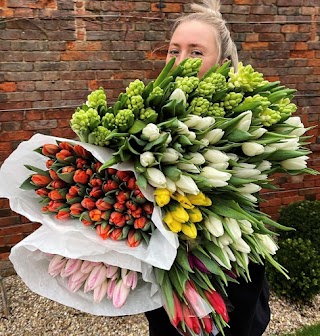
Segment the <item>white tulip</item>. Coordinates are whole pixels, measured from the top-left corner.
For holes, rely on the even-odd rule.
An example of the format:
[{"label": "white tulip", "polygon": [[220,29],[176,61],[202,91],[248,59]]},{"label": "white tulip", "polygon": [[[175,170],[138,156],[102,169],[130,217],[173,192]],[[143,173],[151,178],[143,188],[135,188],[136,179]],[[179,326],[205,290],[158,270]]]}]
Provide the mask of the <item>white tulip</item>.
[{"label": "white tulip", "polygon": [[245,253],[250,253],[251,250],[249,245],[241,238],[239,238],[239,239],[231,244],[231,246],[237,250],[237,251]]},{"label": "white tulip", "polygon": [[294,138],[281,140],[283,141],[282,142],[269,144],[270,147],[275,148],[277,149],[275,150],[297,150],[299,147],[300,146],[298,140],[299,142],[299,138],[297,137]]},{"label": "white tulip", "polygon": [[251,157],[251,156],[255,156],[264,153],[264,146],[260,144],[253,142],[244,142],[241,147],[244,154]]},{"label": "white tulip", "polygon": [[270,161],[264,160],[256,167],[259,171],[263,172],[263,171],[271,169],[272,165]]},{"label": "white tulip", "polygon": [[161,159],[161,162],[166,163],[176,163],[179,159],[181,155],[178,151],[173,148],[169,147],[170,148],[166,148],[166,150],[162,153],[163,155]]},{"label": "white tulip", "polygon": [[251,132],[251,135],[255,138],[253,139],[257,139],[259,138],[268,131],[267,130],[267,129],[261,127],[261,128],[256,129],[256,130]]},{"label": "white tulip", "polygon": [[227,226],[230,231],[231,237],[234,240],[232,241],[236,241],[241,238],[241,230],[239,225],[236,219],[232,218],[230,218],[226,217],[225,219],[224,217],[224,222],[225,226]]},{"label": "white tulip", "polygon": [[232,251],[229,247],[230,246],[224,246],[223,249],[227,254],[230,260],[230,261],[235,262],[236,260],[236,258]]},{"label": "white tulip", "polygon": [[202,117],[201,117],[197,115],[189,115],[187,120],[183,122],[190,128],[194,128],[197,124],[198,123],[201,121]]},{"label": "white tulip", "polygon": [[289,117],[284,123],[290,126],[288,127],[283,127],[285,126],[278,127],[275,129],[278,133],[289,132],[290,135],[295,135],[299,137],[303,135],[307,130],[304,126],[304,125],[301,121],[300,117]]},{"label": "white tulip", "polygon": [[167,184],[165,175],[158,169],[156,168],[147,168],[146,173],[146,177],[148,181],[148,183],[154,187],[159,188],[166,188]]},{"label": "white tulip", "polygon": [[168,134],[168,136],[165,142],[166,147],[170,142],[171,144],[172,138],[172,137],[170,133],[166,132],[161,132],[161,135],[166,134]]},{"label": "white tulip", "polygon": [[190,132],[184,135],[191,141],[191,142],[196,139],[196,133],[192,131],[188,131]]},{"label": "white tulip", "polygon": [[207,166],[203,168],[200,174],[202,176],[208,179],[220,181],[224,181],[224,182],[228,181],[231,177],[232,175],[229,173],[220,171],[214,168]]},{"label": "white tulip", "polygon": [[233,153],[225,153],[228,155],[229,159],[229,160],[233,160],[233,161],[237,162],[239,159],[238,155],[237,155]]},{"label": "white tulip", "polygon": [[221,140],[225,132],[221,129],[214,129],[205,134],[204,138],[206,138],[208,140],[210,144],[214,144]]},{"label": "white tulip", "polygon": [[207,129],[215,123],[215,118],[213,117],[207,116],[209,117],[202,117],[200,121],[196,124],[196,128],[200,129],[198,130],[203,130]]},{"label": "white tulip", "polygon": [[176,186],[175,182],[168,177],[166,175],[166,182],[167,186],[166,188],[172,193],[174,193],[176,190]]},{"label": "white tulip", "polygon": [[192,173],[194,173],[198,174],[200,171],[197,167],[197,166],[191,163],[190,164],[188,163],[178,163],[177,166],[178,169]]},{"label": "white tulip", "polygon": [[187,155],[191,157],[191,158],[188,160],[192,163],[196,165],[203,165],[201,164],[205,163],[205,159],[203,155],[200,153],[188,153]]},{"label": "white tulip", "polygon": [[179,120],[178,121],[177,133],[180,134],[188,134],[189,132],[188,126],[183,122]]},{"label": "white tulip", "polygon": [[233,241],[230,236],[226,233],[224,233],[221,237],[217,238],[217,240],[219,243],[221,247],[226,246],[230,244],[232,244]]},{"label": "white tulip", "polygon": [[197,185],[193,179],[189,176],[188,176],[181,174],[180,179],[177,181],[175,183],[177,187],[178,188],[183,192],[188,193],[193,195],[197,195],[200,191],[197,186]]},{"label": "white tulip", "polygon": [[218,170],[224,170],[228,168],[229,167],[229,163],[227,162],[223,162],[219,163],[209,163],[208,166],[214,168]]},{"label": "white tulip", "polygon": [[243,131],[247,132],[249,129],[251,125],[252,117],[252,112],[250,111],[246,111],[242,113],[239,115],[243,115],[243,117],[238,124],[236,128]]},{"label": "white tulip", "polygon": [[229,156],[222,152],[223,151],[212,149],[207,149],[204,153],[203,155],[208,162],[215,163],[228,162],[229,160]]},{"label": "white tulip", "polygon": [[306,160],[310,159],[309,158],[308,156],[300,156],[300,157],[288,159],[281,161],[280,163],[283,168],[289,170],[299,170],[307,168],[307,164]]},{"label": "white tulip", "polygon": [[259,192],[262,189],[261,186],[258,185],[254,183],[248,183],[242,186],[243,187],[238,187],[237,190],[244,194],[251,194]]},{"label": "white tulip", "polygon": [[264,153],[269,154],[270,154],[276,151],[276,148],[274,147],[272,147],[268,145],[267,144],[264,148]]},{"label": "white tulip", "polygon": [[[243,165],[242,163],[240,167],[233,167],[232,169],[234,173],[234,176],[240,178],[252,178],[260,174],[261,173],[260,170],[254,168],[250,168]],[[255,165],[252,166],[255,167]]]},{"label": "white tulip", "polygon": [[239,220],[238,222],[241,229],[243,233],[248,234],[250,234],[254,232],[253,228],[252,230],[252,226],[251,223],[247,220]]},{"label": "white tulip", "polygon": [[246,193],[242,193],[242,196],[246,198],[252,202],[255,203],[257,202],[257,197],[256,197],[251,194]]},{"label": "white tulip", "polygon": [[261,234],[255,234],[255,236],[259,239],[263,246],[267,251],[269,254],[274,255],[278,249],[278,247],[274,241],[273,241],[269,235]]},{"label": "white tulip", "polygon": [[204,224],[207,230],[215,237],[221,237],[224,233],[224,231],[223,224],[221,220],[213,216],[209,216],[205,221]]},{"label": "white tulip", "polygon": [[200,149],[202,149],[209,146],[209,140],[205,138],[203,138],[199,141],[203,144],[200,145]]},{"label": "white tulip", "polygon": [[160,134],[160,130],[159,129],[155,124],[151,123],[148,123],[142,130],[142,138],[151,142],[159,138]]},{"label": "white tulip", "polygon": [[169,100],[176,100],[178,102],[183,101],[185,105],[186,103],[186,97],[184,91],[179,88],[176,88],[172,93],[169,98]]},{"label": "white tulip", "polygon": [[145,152],[140,155],[140,162],[143,167],[147,167],[151,165],[156,161],[153,153],[151,152]]}]

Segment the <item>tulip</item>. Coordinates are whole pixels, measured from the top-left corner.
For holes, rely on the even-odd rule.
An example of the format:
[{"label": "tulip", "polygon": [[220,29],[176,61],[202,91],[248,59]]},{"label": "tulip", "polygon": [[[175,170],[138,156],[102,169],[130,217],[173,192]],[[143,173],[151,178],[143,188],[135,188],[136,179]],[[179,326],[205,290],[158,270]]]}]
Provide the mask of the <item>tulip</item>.
[{"label": "tulip", "polygon": [[209,273],[211,273],[210,272],[202,262],[201,260],[196,257],[196,256],[191,253],[189,253],[188,256],[188,260],[189,264],[192,269],[197,268],[200,272]]},{"label": "tulip", "polygon": [[184,223],[188,221],[189,220],[189,216],[188,212],[181,206],[179,205],[169,206],[171,216],[172,216],[174,220],[179,222]]},{"label": "tulip", "polygon": [[148,151],[149,152],[145,152],[140,155],[140,162],[143,167],[147,167],[152,165],[154,164],[156,160],[155,157],[153,153]]},{"label": "tulip", "polygon": [[182,308],[181,303],[176,293],[174,292],[172,292],[174,304],[174,314],[171,318],[171,323],[176,327],[178,326],[181,321],[183,321],[183,319]]},{"label": "tulip", "polygon": [[176,163],[179,159],[181,155],[178,151],[173,148],[169,147],[170,148],[166,148],[164,152],[162,154],[161,162],[164,163]]},{"label": "tulip", "polygon": [[201,326],[200,328],[200,323],[198,319],[188,306],[184,303],[182,303],[181,306],[182,306],[183,318],[184,321],[187,326],[196,334],[200,334]]},{"label": "tulip", "polygon": [[238,116],[243,116],[242,118],[236,127],[236,128],[245,132],[247,132],[249,129],[251,125],[252,116],[252,112],[251,111],[247,111],[242,113]]},{"label": "tulip", "polygon": [[54,144],[44,144],[41,150],[42,154],[48,157],[52,157],[55,158],[55,156],[60,150],[59,146],[58,146]]},{"label": "tulip", "polygon": [[60,180],[59,176],[58,176],[56,171],[52,169],[48,169],[50,170],[48,171],[50,176],[53,181],[57,181]]},{"label": "tulip", "polygon": [[118,278],[118,272],[119,268],[118,266],[110,265],[106,265],[105,263],[105,265],[107,269],[106,277],[110,279],[114,279]]},{"label": "tulip", "polygon": [[127,240],[127,242],[126,242],[129,247],[135,247],[139,245],[141,243],[142,235],[140,232],[134,229],[130,229],[128,233]]},{"label": "tulip", "polygon": [[103,199],[102,198],[98,199],[95,203],[95,207],[100,210],[102,211],[106,211],[112,209],[113,207],[114,206]]},{"label": "tulip", "polygon": [[224,234],[224,230],[222,221],[220,219],[213,216],[209,216],[205,221],[204,224],[207,230],[215,237],[219,237],[223,235]]},{"label": "tulip", "polygon": [[176,100],[177,102],[178,103],[182,101],[184,104],[185,106],[186,104],[186,96],[184,92],[184,91],[179,88],[176,88],[172,93],[169,98],[169,100]]},{"label": "tulip", "polygon": [[196,140],[197,136],[195,132],[191,131],[190,131],[186,134],[185,135],[191,142],[195,140]]},{"label": "tulip", "polygon": [[145,217],[141,217],[134,220],[134,228],[137,229],[142,229],[140,230],[145,231],[149,230],[150,226],[151,226],[151,222]]},{"label": "tulip", "polygon": [[306,160],[310,159],[309,158],[308,156],[302,156],[294,158],[284,160],[280,162],[280,164],[284,169],[289,170],[301,170],[307,168],[307,164]]},{"label": "tulip", "polygon": [[108,285],[107,281],[104,281],[103,283],[94,289],[93,296],[94,302],[99,303],[105,297],[107,293]]},{"label": "tulip", "polygon": [[67,286],[70,291],[74,292],[78,291],[85,281],[89,275],[88,273],[84,273],[80,271],[82,270],[78,270],[78,271],[72,274],[69,278]]},{"label": "tulip", "polygon": [[200,319],[202,323],[204,331],[210,334],[211,332],[212,334],[213,328],[213,321],[211,317],[209,316],[211,315],[207,315],[205,316]]},{"label": "tulip", "polygon": [[151,202],[147,202],[142,205],[143,209],[143,211],[144,211],[146,215],[151,215],[153,211],[154,207],[152,203]]},{"label": "tulip", "polygon": [[197,230],[195,224],[191,222],[187,222],[189,223],[182,223],[182,226],[181,231],[188,237],[192,239],[195,239],[197,236]]},{"label": "tulip", "polygon": [[142,129],[142,133],[141,138],[150,142],[155,140],[159,138],[160,134],[160,130],[159,129],[155,124],[151,123],[149,123]]},{"label": "tulip", "polygon": [[233,239],[226,233],[225,232],[222,236],[218,237],[217,242],[220,247],[223,248],[228,245],[232,243],[233,241]]},{"label": "tulip", "polygon": [[186,280],[184,294],[188,302],[197,316],[200,317],[207,315],[206,305],[205,301],[204,301],[196,290],[196,288],[194,284],[191,280],[188,280],[187,282]]},{"label": "tulip", "polygon": [[202,213],[199,208],[195,207],[191,209],[189,209],[187,210],[189,215],[189,220],[194,223],[201,222],[203,218]]},{"label": "tulip", "polygon": [[54,160],[50,159],[48,160],[47,160],[45,164],[48,169],[50,169],[55,162]]},{"label": "tulip", "polygon": [[99,224],[95,226],[96,231],[99,236],[103,239],[105,240],[106,239],[109,237],[112,231],[112,226],[108,224],[104,223],[103,224]]},{"label": "tulip", "polygon": [[179,120],[178,121],[177,133],[181,135],[185,135],[189,133],[189,129],[187,125],[183,122]]},{"label": "tulip", "polygon": [[163,220],[167,225],[172,232],[177,233],[181,231],[182,229],[182,223],[177,221],[173,219],[171,212],[167,212],[165,216],[164,215]]},{"label": "tulip", "polygon": [[223,318],[226,323],[228,323],[229,319],[226,306],[224,301],[220,294],[217,291],[213,290],[209,290],[211,291],[204,290],[204,293],[209,302],[216,312]]},{"label": "tulip", "polygon": [[202,117],[200,121],[197,123],[196,128],[200,130],[205,130],[212,126],[215,122],[215,118],[210,116],[206,116],[208,117]]},{"label": "tulip", "polygon": [[55,180],[51,182],[50,187],[55,189],[59,189],[63,188],[67,186],[67,183],[62,180]]},{"label": "tulip", "polygon": [[289,117],[285,122],[284,120],[284,124],[286,124],[289,126],[280,126],[275,129],[277,133],[284,133],[292,135],[295,135],[299,137],[303,135],[307,130],[308,129],[304,128],[304,124],[301,121],[300,117]]},{"label": "tulip", "polygon": [[107,193],[108,191],[117,190],[119,186],[119,184],[117,182],[110,179],[108,180],[104,183],[102,187],[104,192]]},{"label": "tulip", "polygon": [[96,186],[94,187],[93,187],[89,193],[89,196],[95,198],[100,198],[103,194],[103,192],[100,186]]},{"label": "tulip", "polygon": [[85,293],[89,291],[93,290],[104,282],[106,279],[107,268],[102,264],[101,265],[95,266],[90,273],[85,283],[84,290]]},{"label": "tulip", "polygon": [[242,187],[238,187],[237,190],[241,193],[246,194],[250,194],[259,192],[262,188],[258,185],[253,183],[246,183],[248,184],[244,184]]},{"label": "tulip", "polygon": [[60,255],[54,255],[54,256],[51,260],[48,267],[48,272],[51,276],[56,277],[59,273],[60,275],[61,270],[65,267],[67,260],[66,258]]},{"label": "tulip", "polygon": [[270,161],[264,160],[255,168],[262,172],[268,170],[272,168],[272,165]]},{"label": "tulip", "polygon": [[217,170],[221,171],[226,170],[229,166],[229,162],[221,162],[219,163],[208,163],[207,167],[211,167]]},{"label": "tulip", "polygon": [[121,190],[116,193],[116,198],[119,203],[123,204],[129,199],[130,193],[127,191],[126,191]]},{"label": "tulip", "polygon": [[202,117],[197,115],[188,115],[188,119],[184,122],[187,126],[187,127],[191,128],[195,128],[197,124],[201,121]]},{"label": "tulip", "polygon": [[55,189],[51,191],[50,191],[48,195],[48,196],[51,200],[56,201],[65,199],[65,194],[60,190]]},{"label": "tulip", "polygon": [[111,300],[113,296],[113,294],[117,281],[117,279],[111,279],[107,281],[107,296],[109,300]]},{"label": "tulip", "polygon": [[78,216],[82,215],[80,214],[86,210],[82,207],[81,203],[75,203],[70,206],[70,215],[77,217],[80,217]]},{"label": "tulip", "polygon": [[239,220],[238,222],[243,233],[250,234],[254,232],[254,229],[253,231],[251,223],[247,220]]},{"label": "tulip", "polygon": [[39,189],[38,189],[35,191],[37,195],[39,195],[41,197],[46,198],[48,196],[49,192],[50,191],[46,188],[41,188]]},{"label": "tulip", "polygon": [[154,187],[159,188],[166,188],[166,178],[164,174],[159,169],[155,168],[147,168],[146,173],[146,177],[149,183],[150,184]]},{"label": "tulip", "polygon": [[166,190],[167,188],[170,193],[174,193],[176,190],[176,186],[175,182],[171,179],[169,177],[165,176],[166,180]]},{"label": "tulip", "polygon": [[230,261],[236,262],[237,259],[236,258],[232,251],[229,247],[229,245],[228,247],[227,245],[223,247],[223,252],[226,253]]},{"label": "tulip", "polygon": [[65,203],[61,201],[55,201],[51,200],[48,204],[48,211],[53,212],[57,212],[64,207],[65,207]]},{"label": "tulip", "polygon": [[259,138],[268,131],[266,130],[268,129],[266,129],[262,127],[259,128],[251,132],[251,136],[252,135],[254,139],[258,139]]},{"label": "tulip", "polygon": [[125,303],[130,292],[130,288],[126,287],[121,279],[116,284],[114,289],[113,294],[112,300],[113,304],[116,308],[121,308]]},{"label": "tulip", "polygon": [[215,163],[228,162],[229,160],[229,156],[219,150],[212,149],[209,149],[205,150],[203,155],[207,162]]},{"label": "tulip", "polygon": [[207,140],[208,140],[209,144],[215,144],[222,139],[223,136],[225,132],[221,129],[214,129],[205,134],[204,138]]},{"label": "tulip", "polygon": [[197,195],[200,191],[198,188],[198,187],[194,180],[189,176],[188,176],[181,174],[180,178],[175,182],[177,187],[183,192],[194,195]]},{"label": "tulip", "polygon": [[63,149],[61,151],[56,154],[56,157],[59,162],[63,163],[68,162],[69,162],[71,158],[72,159],[74,158],[71,152],[71,151]]},{"label": "tulip", "polygon": [[73,150],[77,156],[87,159],[91,159],[92,158],[92,154],[90,152],[80,145],[79,146],[78,144],[73,147]]},{"label": "tulip", "polygon": [[79,169],[75,171],[73,178],[74,182],[77,183],[84,184],[84,185],[88,184],[90,177],[85,171]]},{"label": "tulip", "polygon": [[299,137],[294,137],[296,138],[284,139],[280,142],[276,143],[271,143],[269,146],[276,149],[277,150],[297,150],[299,147]]},{"label": "tulip", "polygon": [[197,174],[198,173],[200,172],[196,165],[195,165],[192,163],[178,163],[177,166],[177,168],[183,171],[184,171]]},{"label": "tulip", "polygon": [[95,209],[96,205],[95,206],[95,201],[92,199],[88,197],[84,198],[81,202],[81,204],[85,209],[89,210],[91,210]]},{"label": "tulip", "polygon": [[40,187],[46,187],[52,180],[49,176],[38,174],[33,174],[31,177],[31,181],[35,186]]},{"label": "tulip", "polygon": [[200,153],[189,153],[187,154],[188,160],[189,161],[193,164],[198,165],[203,165],[201,164],[205,163],[205,159],[204,156]]},{"label": "tulip", "polygon": [[83,260],[82,264],[81,265],[80,270],[82,273],[86,273],[89,274],[95,266],[101,265],[101,262],[95,262],[87,260]]},{"label": "tulip", "polygon": [[264,146],[260,144],[253,142],[244,142],[241,147],[244,154],[251,157],[251,156],[255,156],[264,153]]},{"label": "tulip", "polygon": [[64,150],[73,151],[73,145],[68,142],[64,141],[62,141],[61,143],[60,141],[59,147]]},{"label": "tulip", "polygon": [[276,244],[269,235],[261,234],[255,234],[255,235],[259,240],[268,253],[272,255],[276,254],[277,249],[278,251],[278,247]]},{"label": "tulip", "polygon": [[70,209],[68,208],[63,208],[62,210],[61,208],[55,216],[55,218],[59,219],[60,220],[65,220],[69,218],[70,218]]},{"label": "tulip", "polygon": [[83,260],[70,258],[71,259],[68,259],[65,266],[61,271],[60,275],[63,279],[64,278],[68,277],[79,270],[81,266]]},{"label": "tulip", "polygon": [[249,245],[241,238],[239,238],[230,245],[238,251],[245,253],[250,253],[251,249]]},{"label": "tulip", "polygon": [[232,218],[225,217],[223,221],[228,230],[229,233],[230,231],[231,238],[235,241],[241,238],[241,230],[239,225],[236,219]]},{"label": "tulip", "polygon": [[193,205],[204,206],[210,206],[212,203],[211,199],[206,196],[206,195],[201,192],[197,193],[199,194],[193,195],[189,195],[191,194],[186,195],[189,200]]},{"label": "tulip", "polygon": [[256,169],[256,165],[252,164],[243,163],[239,163],[240,166],[234,167],[232,168],[235,177],[247,179],[245,178],[256,178],[254,177],[258,175],[262,172],[258,169]]},{"label": "tulip", "polygon": [[203,168],[200,174],[200,176],[201,176],[207,179],[208,182],[214,187],[220,187],[224,186],[228,184],[227,181],[230,179],[232,175],[229,173],[220,171],[214,168],[207,166]]},{"label": "tulip", "polygon": [[181,206],[186,209],[190,209],[194,208],[194,206],[187,197],[187,196],[179,194],[180,193],[176,193],[171,197],[175,200],[178,201]]},{"label": "tulip", "polygon": [[121,270],[121,277],[125,286],[130,288],[133,290],[135,289],[137,284],[138,278],[137,272],[132,270],[122,269]]},{"label": "tulip", "polygon": [[170,202],[170,193],[168,189],[164,188],[157,188],[156,190],[155,188],[154,194],[156,203],[161,207],[162,207]]}]

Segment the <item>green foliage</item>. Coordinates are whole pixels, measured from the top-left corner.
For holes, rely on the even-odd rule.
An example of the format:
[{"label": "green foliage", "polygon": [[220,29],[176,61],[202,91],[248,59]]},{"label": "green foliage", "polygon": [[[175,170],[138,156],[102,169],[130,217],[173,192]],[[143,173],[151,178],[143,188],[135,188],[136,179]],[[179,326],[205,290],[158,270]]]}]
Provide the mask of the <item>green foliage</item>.
[{"label": "green foliage", "polygon": [[320,220],[319,222],[320,214],[320,201],[299,201],[292,204],[286,207],[281,210],[280,215],[278,222],[283,225],[295,228],[296,231],[281,232],[280,239],[283,240],[287,238],[292,238],[301,237],[299,238],[310,240],[320,255]]},{"label": "green foliage", "polygon": [[317,325],[308,326],[304,327],[304,328],[293,333],[280,334],[282,335],[280,336],[319,336],[320,334],[320,324],[315,324]]},{"label": "green foliage", "polygon": [[268,267],[268,274],[271,287],[276,294],[286,297],[293,301],[305,303],[311,301],[320,291],[320,256],[310,240],[299,238],[288,238],[278,242],[280,248],[275,257],[276,261],[285,267],[289,272],[290,279],[288,280],[279,276],[279,274],[273,267]]}]

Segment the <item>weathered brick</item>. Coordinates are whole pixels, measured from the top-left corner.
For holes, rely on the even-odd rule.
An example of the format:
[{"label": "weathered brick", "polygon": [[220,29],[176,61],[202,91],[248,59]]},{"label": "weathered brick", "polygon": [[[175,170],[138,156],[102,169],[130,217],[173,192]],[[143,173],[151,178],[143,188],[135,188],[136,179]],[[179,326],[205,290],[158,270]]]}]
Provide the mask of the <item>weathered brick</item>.
[{"label": "weathered brick", "polygon": [[165,13],[169,12],[170,13],[181,13],[182,11],[182,5],[177,3],[164,3],[162,4],[162,8],[160,8],[159,3],[151,3],[151,11],[156,12],[160,12],[160,11]]}]

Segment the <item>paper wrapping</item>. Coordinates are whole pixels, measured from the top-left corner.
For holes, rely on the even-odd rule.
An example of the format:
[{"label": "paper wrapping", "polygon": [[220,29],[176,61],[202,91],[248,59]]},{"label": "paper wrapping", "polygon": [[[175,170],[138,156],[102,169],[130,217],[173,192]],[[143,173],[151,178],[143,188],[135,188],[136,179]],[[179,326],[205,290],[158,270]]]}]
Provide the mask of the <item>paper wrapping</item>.
[{"label": "paper wrapping", "polygon": [[[38,294],[67,306],[72,307],[87,313],[103,316],[119,316],[136,314],[155,309],[162,306],[160,293],[154,277],[152,266],[146,263],[138,262],[132,256],[124,259],[122,254],[114,251],[110,251],[107,247],[89,240],[85,240],[81,233],[74,231],[59,232],[51,230],[48,226],[42,226],[30,235],[13,247],[9,258],[13,264],[18,274],[29,288],[34,292]],[[46,255],[49,254],[58,254],[70,258],[102,262],[136,271],[141,273],[137,286],[129,295],[125,304],[120,308],[115,308],[110,300],[105,297],[100,303],[94,303],[93,296],[93,291],[84,293],[82,287],[75,293],[71,292],[67,287],[68,278],[64,279],[58,276],[55,278],[48,274],[48,266],[51,259]]]}]

